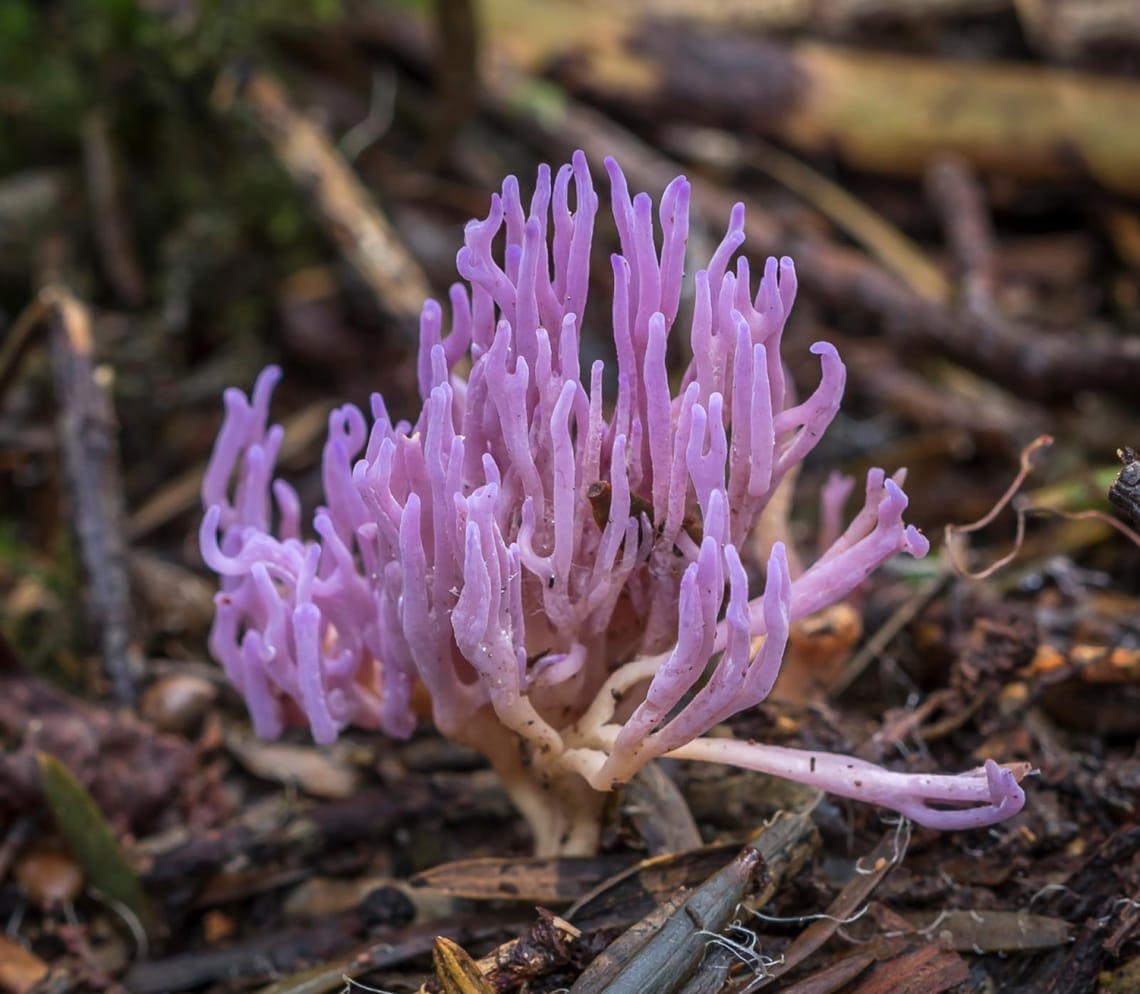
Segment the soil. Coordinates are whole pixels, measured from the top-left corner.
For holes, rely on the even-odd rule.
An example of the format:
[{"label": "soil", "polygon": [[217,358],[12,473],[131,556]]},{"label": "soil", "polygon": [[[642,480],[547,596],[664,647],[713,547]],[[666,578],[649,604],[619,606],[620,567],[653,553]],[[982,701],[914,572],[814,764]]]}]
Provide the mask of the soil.
[{"label": "soil", "polygon": [[[163,991],[686,991],[1128,994],[1140,985],[1140,487],[1140,145],[1140,16],[1132,3],[887,2],[767,5],[436,0],[435,4],[138,2],[96,5],[10,0],[0,15],[0,502],[0,992]],[[834,342],[849,369],[843,410],[801,471],[791,521],[809,559],[827,474],[907,466],[908,515],[934,542],[926,560],[889,563],[842,610],[803,628],[773,696],[729,723],[736,737],[850,753],[897,770],[962,772],[991,759],[1032,764],[1022,813],[988,829],[942,833],[746,771],[670,761],[611,799],[597,857],[532,859],[528,831],[480,755],[442,739],[425,718],[407,743],[356,730],[320,749],[299,733],[262,743],[206,645],[216,584],[198,556],[199,488],[229,385],[248,389],[263,365],[284,366],[273,415],[288,428],[280,466],[310,508],[320,501],[319,451],[329,409],[382,391],[394,417],[415,417],[418,301],[447,295],[464,224],[512,172],[527,186],[539,162],[565,162],[573,148],[620,158],[633,188],[653,191],[682,170],[694,180],[694,239],[714,243],[733,203],[745,201],[754,272],[768,253],[794,256],[801,288],[782,351],[801,392],[819,376],[811,342]],[[608,316],[596,307],[584,327],[584,354],[606,356]],[[596,296],[607,296],[608,249],[596,252]]]}]

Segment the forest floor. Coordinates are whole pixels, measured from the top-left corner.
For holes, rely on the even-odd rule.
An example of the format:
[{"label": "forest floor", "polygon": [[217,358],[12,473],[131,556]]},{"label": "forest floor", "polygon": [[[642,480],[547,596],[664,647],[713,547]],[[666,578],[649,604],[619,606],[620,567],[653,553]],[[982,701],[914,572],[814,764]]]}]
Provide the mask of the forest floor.
[{"label": "forest floor", "polygon": [[[510,991],[1035,992],[1140,992],[1140,537],[1140,486],[1117,454],[1140,441],[1140,16],[1134,3],[964,1],[700,4],[436,0],[436,4],[132,2],[12,1],[0,15],[0,690],[0,992],[159,991]],[[736,736],[845,752],[898,769],[966,771],[988,758],[1032,764],[1024,812],[989,829],[941,834],[753,773],[673,762],[613,796],[596,858],[531,859],[529,833],[481,758],[422,726],[407,743],[353,731],[325,749],[298,734],[262,743],[206,646],[216,584],[198,555],[199,490],[229,385],[248,390],[265,364],[284,366],[273,415],[287,427],[280,466],[310,507],[319,501],[319,455],[329,410],[380,390],[395,416],[415,416],[415,337],[421,300],[445,296],[464,229],[510,172],[528,189],[539,162],[563,163],[574,149],[620,158],[632,188],[654,193],[680,171],[694,179],[694,238],[716,244],[733,202],[747,203],[747,254],[794,256],[801,287],[783,356],[803,389],[819,374],[808,344],[833,341],[849,368],[844,409],[801,473],[794,522],[808,548],[819,489],[829,472],[908,467],[909,516],[934,542],[927,559],[889,564],[857,595],[852,629],[808,628],[771,700],[731,722]],[[661,814],[678,789],[700,834],[687,842]],[[605,355],[605,314],[583,330],[591,354]],[[695,919],[690,894],[719,911]]]}]

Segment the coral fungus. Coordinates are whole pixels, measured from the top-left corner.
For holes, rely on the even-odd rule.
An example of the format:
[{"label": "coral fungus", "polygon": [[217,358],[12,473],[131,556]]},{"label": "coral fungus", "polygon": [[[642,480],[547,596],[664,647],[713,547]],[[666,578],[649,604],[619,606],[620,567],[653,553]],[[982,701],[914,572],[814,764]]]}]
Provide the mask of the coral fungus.
[{"label": "coral fungus", "polygon": [[[539,852],[588,852],[595,846],[601,795],[659,756],[721,761],[771,772],[889,807],[931,826],[987,825],[1019,810],[1024,798],[1013,771],[994,764],[957,776],[894,773],[851,758],[705,736],[713,726],[765,699],[777,677],[791,623],[841,599],[897,552],[925,555],[927,539],[903,521],[902,475],[868,474],[863,507],[816,561],[793,569],[783,541],[769,542],[762,593],[751,597],[741,550],[777,494],[835,416],[844,385],[845,369],[831,344],[816,343],[821,382],[806,400],[796,401],[781,362],[780,340],[797,287],[792,261],[769,259],[754,295],[747,259],[734,257],[744,240],[744,209],[738,206],[714,255],[696,275],[681,319],[691,186],[679,177],[663,191],[656,221],[649,195],[632,197],[617,163],[605,162],[622,253],[612,256],[616,397],[603,397],[603,362],[580,369],[580,336],[589,293],[591,244],[598,201],[583,154],[553,174],[543,166],[528,210],[509,176],[485,219],[468,224],[450,297],[450,332],[434,300],[423,307],[417,380],[424,407],[414,424],[392,421],[379,395],[372,398],[370,418],[351,405],[332,412],[323,458],[324,505],[313,515],[314,540],[303,537],[299,497],[273,473],[282,430],[267,423],[277,369],[263,371],[251,396],[228,390],[226,415],[203,488],[202,552],[222,580],[210,647],[246,700],[257,732],[276,737],[289,722],[307,721],[317,742],[330,742],[349,724],[406,737],[414,729],[413,690],[426,687],[438,730],[485,753],[533,827]],[[670,334],[687,336],[691,360],[672,390],[665,355]]]}]

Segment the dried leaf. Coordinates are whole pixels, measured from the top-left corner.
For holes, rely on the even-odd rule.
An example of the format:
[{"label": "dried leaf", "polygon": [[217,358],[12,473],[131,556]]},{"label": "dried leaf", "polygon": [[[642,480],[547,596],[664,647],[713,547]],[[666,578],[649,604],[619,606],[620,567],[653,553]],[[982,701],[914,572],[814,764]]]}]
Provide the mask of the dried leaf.
[{"label": "dried leaf", "polygon": [[322,750],[315,747],[272,742],[263,742],[250,736],[228,735],[226,741],[228,749],[250,773],[265,779],[288,785],[294,785],[310,796],[331,799],[344,799],[356,793],[360,786],[360,775],[345,759],[345,749]]},{"label": "dried leaf", "polygon": [[32,989],[48,972],[48,965],[37,956],[13,940],[0,934],[0,990],[14,994],[21,994]]},{"label": "dried leaf", "polygon": [[612,855],[580,858],[482,858],[457,861],[437,866],[414,876],[410,882],[413,887],[424,887],[450,896],[479,900],[506,898],[540,904],[557,904],[577,899],[613,876],[629,867],[630,858]]},{"label": "dried leaf", "polygon": [[1024,952],[1029,950],[1053,948],[1068,943],[1072,937],[1069,923],[1057,918],[1018,911],[984,910],[952,910],[938,913],[911,914],[903,916],[922,934],[937,937],[944,946],[961,952],[988,953]]},{"label": "dried leaf", "polygon": [[454,941],[442,936],[436,939],[432,953],[432,959],[436,974],[440,981],[444,994],[495,994],[493,988],[484,980],[477,964],[467,952]]}]

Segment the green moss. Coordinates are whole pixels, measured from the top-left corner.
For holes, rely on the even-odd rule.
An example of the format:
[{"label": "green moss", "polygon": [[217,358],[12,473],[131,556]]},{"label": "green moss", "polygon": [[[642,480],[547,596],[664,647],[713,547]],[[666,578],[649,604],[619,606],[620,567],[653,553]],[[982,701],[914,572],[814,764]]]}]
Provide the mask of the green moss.
[{"label": "green moss", "polygon": [[58,529],[47,553],[28,544],[27,532],[10,520],[0,523],[0,579],[5,595],[0,603],[0,628],[23,662],[38,671],[53,671],[60,656],[73,654],[79,647],[83,625],[83,613],[74,546],[66,529]]}]

